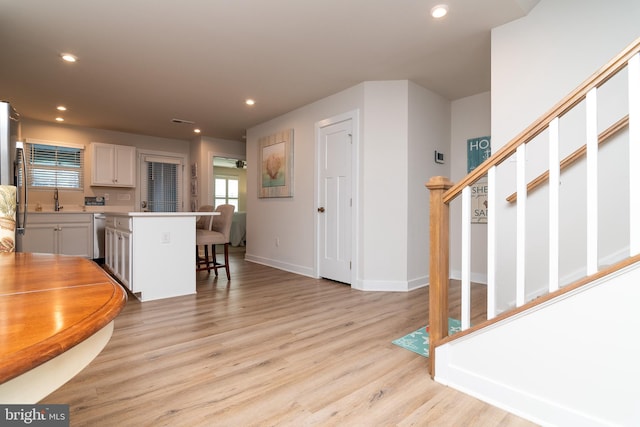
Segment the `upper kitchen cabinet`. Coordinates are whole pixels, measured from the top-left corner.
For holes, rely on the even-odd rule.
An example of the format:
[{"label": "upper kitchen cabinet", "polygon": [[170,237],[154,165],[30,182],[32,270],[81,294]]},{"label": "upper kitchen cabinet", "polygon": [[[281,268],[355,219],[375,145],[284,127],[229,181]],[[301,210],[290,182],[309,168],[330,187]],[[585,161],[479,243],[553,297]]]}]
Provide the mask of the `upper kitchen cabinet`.
[{"label": "upper kitchen cabinet", "polygon": [[135,187],[135,165],[136,151],[135,147],[91,142],[92,158],[91,186]]}]

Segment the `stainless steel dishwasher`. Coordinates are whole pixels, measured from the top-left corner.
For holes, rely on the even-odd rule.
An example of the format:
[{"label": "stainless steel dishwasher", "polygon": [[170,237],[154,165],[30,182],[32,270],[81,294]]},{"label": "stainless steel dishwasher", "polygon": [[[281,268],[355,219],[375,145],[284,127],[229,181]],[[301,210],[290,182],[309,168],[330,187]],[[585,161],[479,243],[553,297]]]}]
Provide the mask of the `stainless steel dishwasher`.
[{"label": "stainless steel dishwasher", "polygon": [[94,259],[104,259],[105,255],[105,226],[106,218],[105,214],[101,213],[94,213],[93,222],[94,241],[93,256]]}]

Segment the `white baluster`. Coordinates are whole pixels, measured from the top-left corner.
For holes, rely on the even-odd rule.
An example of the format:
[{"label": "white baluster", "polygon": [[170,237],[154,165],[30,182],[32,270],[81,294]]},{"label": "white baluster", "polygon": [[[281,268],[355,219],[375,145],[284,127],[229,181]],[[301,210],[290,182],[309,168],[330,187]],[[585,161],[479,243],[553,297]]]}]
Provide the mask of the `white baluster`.
[{"label": "white baluster", "polygon": [[516,236],[516,306],[522,306],[525,302],[525,271],[526,225],[526,204],[527,194],[526,169],[526,144],[521,144],[517,149],[516,153],[517,165],[517,189]]},{"label": "white baluster", "polygon": [[640,190],[640,169],[638,165],[640,161],[640,54],[635,54],[628,63],[629,117],[629,194],[630,210],[629,214],[630,218],[630,256],[634,256],[640,253],[640,223],[637,218],[640,218],[640,197],[638,197]]},{"label": "white baluster", "polygon": [[560,182],[559,178],[560,174],[559,151],[559,119],[557,117],[550,122],[549,131],[549,257],[549,292],[553,292],[559,288],[559,188]]},{"label": "white baluster", "polygon": [[491,319],[496,316],[496,226],[496,166],[492,166],[488,172],[488,191],[487,200],[488,204],[487,241],[487,318]]},{"label": "white baluster", "polygon": [[586,190],[587,212],[587,275],[595,274],[598,270],[598,142],[597,119],[597,98],[596,93],[597,89],[593,88],[587,93],[586,100],[586,110],[587,170]]},{"label": "white baluster", "polygon": [[461,241],[461,322],[462,331],[470,328],[470,246],[471,234],[470,230],[471,214],[471,190],[469,185],[462,190],[462,221],[461,228],[462,232]]}]

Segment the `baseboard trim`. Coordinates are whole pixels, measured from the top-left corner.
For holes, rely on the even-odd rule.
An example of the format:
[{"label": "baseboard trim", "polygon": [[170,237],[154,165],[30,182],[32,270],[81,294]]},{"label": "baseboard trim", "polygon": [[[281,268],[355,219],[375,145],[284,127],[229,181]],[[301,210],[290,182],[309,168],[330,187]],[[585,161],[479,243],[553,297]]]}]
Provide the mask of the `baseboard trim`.
[{"label": "baseboard trim", "polygon": [[263,257],[256,256],[245,252],[245,260],[251,262],[298,274],[305,276],[310,277],[316,278],[313,268],[311,268],[299,265],[287,263],[280,261]]}]

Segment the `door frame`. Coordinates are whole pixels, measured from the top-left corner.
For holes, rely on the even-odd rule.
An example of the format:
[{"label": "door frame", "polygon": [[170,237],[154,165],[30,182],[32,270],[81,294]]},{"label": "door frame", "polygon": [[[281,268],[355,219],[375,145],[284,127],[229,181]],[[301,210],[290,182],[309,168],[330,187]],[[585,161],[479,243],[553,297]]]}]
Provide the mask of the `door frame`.
[{"label": "door frame", "polygon": [[145,156],[154,156],[180,159],[181,163],[182,195],[182,206],[181,211],[188,211],[189,207],[190,189],[189,190],[190,181],[189,177],[185,175],[185,165],[187,165],[188,158],[186,154],[148,149],[137,149],[136,170],[136,186],[134,192],[134,211],[141,211],[141,203],[142,199],[141,190],[141,180],[143,177],[143,166]]},{"label": "door frame", "polygon": [[359,226],[360,222],[360,207],[359,186],[360,178],[359,167],[360,161],[359,156],[360,134],[359,111],[360,110],[356,109],[315,122],[315,156],[314,197],[315,205],[313,210],[314,214],[315,239],[314,250],[314,257],[315,261],[314,274],[316,278],[320,278],[320,228],[319,217],[317,213],[317,209],[320,205],[320,166],[321,140],[320,142],[321,130],[326,127],[349,120],[352,120],[351,169],[351,195],[352,199],[351,232],[351,275],[350,284],[352,288],[361,289],[356,279],[360,277],[359,270],[359,252],[360,230]]},{"label": "door frame", "polygon": [[214,175],[212,166],[215,157],[221,157],[225,158],[241,160],[246,162],[246,154],[234,154],[224,153],[212,151],[207,151],[206,176],[207,181],[206,185],[200,184],[203,188],[206,187],[207,203],[202,202],[201,205],[204,204],[215,205],[214,201],[213,192],[214,191],[213,184]]}]

